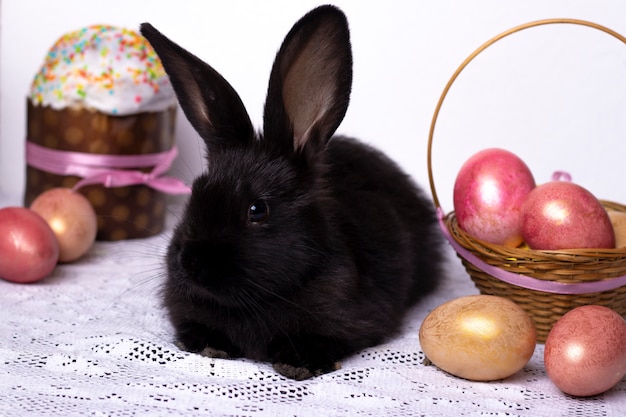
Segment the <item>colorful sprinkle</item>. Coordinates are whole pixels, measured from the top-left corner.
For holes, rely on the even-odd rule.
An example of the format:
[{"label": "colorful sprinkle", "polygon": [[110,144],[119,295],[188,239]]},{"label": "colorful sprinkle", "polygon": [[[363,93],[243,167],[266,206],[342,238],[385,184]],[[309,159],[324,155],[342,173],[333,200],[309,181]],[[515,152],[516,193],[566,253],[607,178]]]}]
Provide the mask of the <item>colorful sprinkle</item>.
[{"label": "colorful sprinkle", "polygon": [[35,77],[31,86],[30,98],[34,104],[51,106],[55,109],[79,105],[110,114],[124,115],[150,111],[162,111],[176,104],[176,99],[166,74],[158,57],[146,39],[136,32],[129,30],[106,25],[95,25],[62,35],[48,52],[43,65]]}]

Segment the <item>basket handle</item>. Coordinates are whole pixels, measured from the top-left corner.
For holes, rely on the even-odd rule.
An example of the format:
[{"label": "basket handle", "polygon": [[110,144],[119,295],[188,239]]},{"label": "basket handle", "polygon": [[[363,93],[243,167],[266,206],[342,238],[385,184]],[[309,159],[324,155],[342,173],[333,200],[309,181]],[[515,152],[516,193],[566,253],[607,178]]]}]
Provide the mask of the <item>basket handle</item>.
[{"label": "basket handle", "polygon": [[434,203],[436,208],[440,210],[440,203],[437,194],[432,173],[432,146],[434,133],[437,119],[444,101],[451,87],[460,74],[471,61],[482,52],[496,42],[510,35],[523,30],[539,26],[553,24],[572,24],[590,27],[606,33],[616,38],[626,44],[626,37],[604,26],[589,21],[574,19],[560,18],[539,20],[522,24],[505,31],[495,36],[484,43],[480,46],[465,59],[452,75],[445,87],[438,101],[431,123],[428,140],[427,159],[427,163],[430,187]]}]

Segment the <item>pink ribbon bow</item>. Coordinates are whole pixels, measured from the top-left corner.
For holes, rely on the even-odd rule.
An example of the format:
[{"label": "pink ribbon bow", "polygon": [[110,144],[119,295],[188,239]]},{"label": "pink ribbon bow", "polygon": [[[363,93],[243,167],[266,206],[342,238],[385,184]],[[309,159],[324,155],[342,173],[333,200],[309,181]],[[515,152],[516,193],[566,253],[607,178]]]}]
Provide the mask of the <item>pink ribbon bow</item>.
[{"label": "pink ribbon bow", "polygon": [[[170,194],[189,194],[192,189],[181,181],[175,178],[163,175],[171,166],[178,153],[176,146],[167,151],[152,154],[130,155],[110,155],[54,150],[26,141],[26,162],[32,167],[47,172],[59,175],[71,175],[83,178],[72,188],[75,190],[86,185],[95,184],[101,184],[108,188],[142,184],[162,192]],[[153,167],[152,172],[145,173],[136,168]]]}]

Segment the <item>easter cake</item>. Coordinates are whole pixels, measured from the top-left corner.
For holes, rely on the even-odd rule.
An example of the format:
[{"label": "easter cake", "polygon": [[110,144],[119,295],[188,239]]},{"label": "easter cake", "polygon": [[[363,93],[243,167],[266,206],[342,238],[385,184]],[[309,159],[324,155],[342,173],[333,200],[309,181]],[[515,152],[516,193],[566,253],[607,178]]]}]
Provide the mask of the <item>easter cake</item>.
[{"label": "easter cake", "polygon": [[164,159],[173,160],[176,99],[168,78],[156,54],[144,37],[134,31],[105,25],[95,25],[62,35],[50,49],[41,68],[34,78],[27,101],[27,155],[25,205],[29,205],[39,194],[53,187],[74,187],[81,181],[79,191],[85,195],[93,205],[98,217],[98,240],[114,240],[152,236],[162,230],[166,211],[166,198],[164,193],[144,179],[117,181],[121,170],[122,177],[133,174],[150,173]]}]

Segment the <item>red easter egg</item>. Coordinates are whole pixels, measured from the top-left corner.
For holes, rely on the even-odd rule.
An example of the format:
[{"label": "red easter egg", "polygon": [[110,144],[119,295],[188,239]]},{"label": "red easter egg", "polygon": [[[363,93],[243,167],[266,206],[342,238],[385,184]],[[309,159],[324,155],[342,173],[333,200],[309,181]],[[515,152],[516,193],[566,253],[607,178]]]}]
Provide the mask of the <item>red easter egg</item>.
[{"label": "red easter egg", "polygon": [[524,202],[521,209],[521,230],[524,241],[530,248],[540,250],[553,250],[583,248],[615,248],[615,234],[610,218],[598,199],[589,191],[577,184],[564,181],[553,181],[541,185],[532,190]]},{"label": "red easter egg", "polygon": [[520,210],[522,203],[528,194],[535,186],[534,178],[530,170],[524,162],[514,154],[506,150],[495,148],[490,148],[478,152],[465,162],[458,174],[455,181],[453,198],[455,213],[460,227],[472,236],[492,243],[515,247],[522,243],[522,238],[520,228]]},{"label": "red easter egg", "polygon": [[568,312],[555,323],[545,342],[544,359],[546,371],[554,384],[565,393],[576,396],[590,396],[602,393],[617,384],[626,374],[626,322],[618,313],[607,307],[595,305],[586,305],[574,309]]},{"label": "red easter egg", "polygon": [[38,281],[48,275],[54,268],[57,262],[59,254],[59,247],[55,235],[44,219],[36,213],[28,209],[20,207],[7,207],[0,210],[0,278],[13,282],[26,283]]}]

